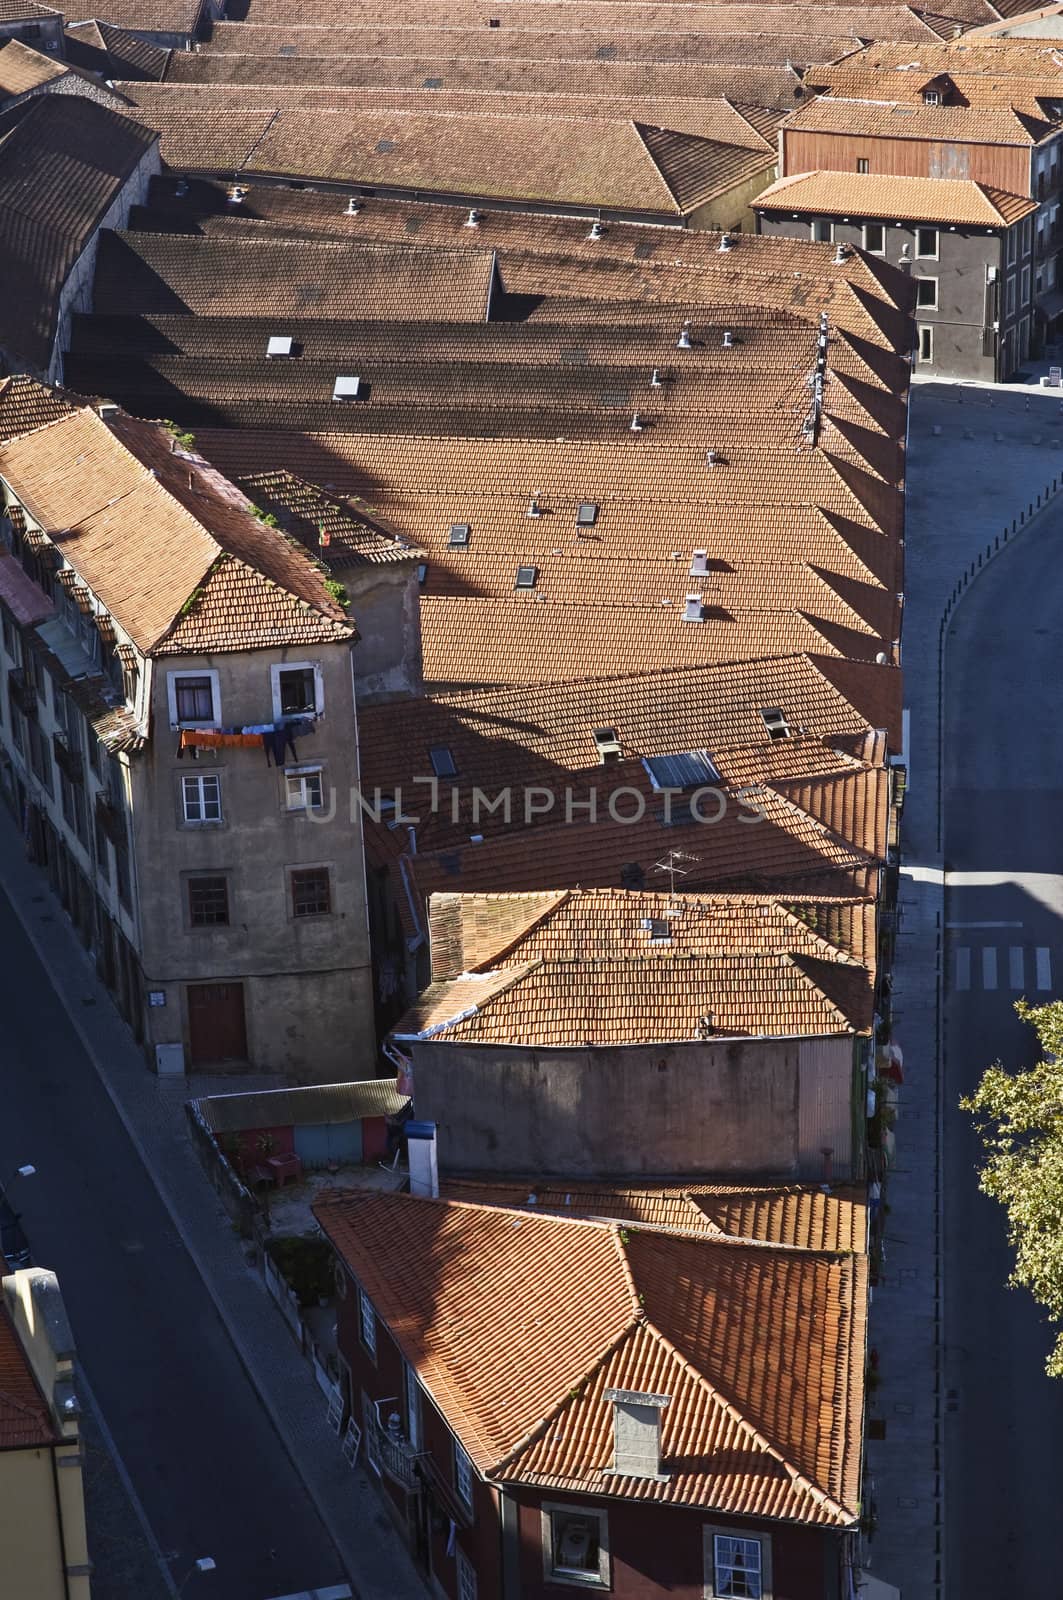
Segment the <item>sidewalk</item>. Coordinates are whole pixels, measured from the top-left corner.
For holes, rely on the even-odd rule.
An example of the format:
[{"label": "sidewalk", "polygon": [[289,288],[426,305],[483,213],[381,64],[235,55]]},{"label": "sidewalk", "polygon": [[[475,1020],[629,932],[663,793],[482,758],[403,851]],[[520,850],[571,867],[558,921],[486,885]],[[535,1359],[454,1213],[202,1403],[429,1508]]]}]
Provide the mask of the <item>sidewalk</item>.
[{"label": "sidewalk", "polygon": [[195,1094],[277,1085],[274,1079],[247,1077],[165,1079],[150,1073],[41,872],[27,863],[21,838],[6,812],[0,809],[0,880],[52,982],[214,1303],[229,1336],[330,1535],[359,1600],[425,1600],[428,1594],[376,1491],[360,1467],[352,1471],[343,1460],[337,1437],[326,1424],[324,1400],[310,1371],[257,1274],[245,1263],[243,1248],[203,1171],[186,1132],[184,1102]]},{"label": "sidewalk", "polygon": [[958,582],[985,562],[987,550],[1057,477],[1063,483],[1063,415],[1059,392],[1014,385],[976,385],[926,381],[913,386],[909,446],[903,663],[910,724],[896,961],[893,984],[893,1036],[904,1051],[905,1074],[896,1133],[896,1162],[889,1185],[882,1277],[873,1297],[869,1341],[878,1356],[881,1385],[874,1396],[874,1414],[885,1422],[886,1437],[867,1446],[878,1526],[868,1551],[873,1575],[902,1589],[903,1600],[938,1600],[947,1592],[944,1568],[944,1514],[947,1479],[942,1432],[944,1422],[941,1227],[940,987],[944,930],[944,868],[939,831],[940,717],[943,690],[939,670],[940,621]]}]

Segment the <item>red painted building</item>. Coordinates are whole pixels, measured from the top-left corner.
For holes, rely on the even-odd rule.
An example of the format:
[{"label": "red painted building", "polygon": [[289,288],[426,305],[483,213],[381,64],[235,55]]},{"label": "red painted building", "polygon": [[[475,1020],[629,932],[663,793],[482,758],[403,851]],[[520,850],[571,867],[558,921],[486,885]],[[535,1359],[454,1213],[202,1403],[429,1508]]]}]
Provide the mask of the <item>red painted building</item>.
[{"label": "red painted building", "polygon": [[594,1589],[627,1599],[827,1600],[848,1594],[846,1568],[859,1519],[867,1261],[851,1248],[815,1249],[728,1236],[712,1223],[664,1228],[491,1204],[358,1190],[328,1198],[315,1212],[337,1252],[338,1342],[350,1413],[363,1429],[363,1450],[436,1593],[457,1600],[542,1600],[572,1589]]}]

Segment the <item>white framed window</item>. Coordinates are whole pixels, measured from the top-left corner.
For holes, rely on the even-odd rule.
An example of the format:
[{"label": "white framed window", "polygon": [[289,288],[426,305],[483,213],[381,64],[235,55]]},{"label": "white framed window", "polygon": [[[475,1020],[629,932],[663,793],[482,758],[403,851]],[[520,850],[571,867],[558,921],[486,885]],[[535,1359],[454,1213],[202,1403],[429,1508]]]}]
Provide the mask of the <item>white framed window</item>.
[{"label": "white framed window", "polygon": [[171,727],[207,728],[217,726],[221,719],[219,676],[217,670],[205,670],[195,673],[167,673],[168,707]]},{"label": "white framed window", "polygon": [[274,722],[304,716],[320,715],[324,708],[323,678],[320,665],[312,662],[271,663],[270,671]]},{"label": "white framed window", "polygon": [[287,811],[304,811],[320,809],[323,805],[323,771],[321,765],[304,765],[285,768],[285,802]]},{"label": "white framed window", "polygon": [[1022,251],[1023,255],[1029,255],[1032,249],[1033,237],[1033,222],[1031,216],[1027,216],[1024,220],[1022,226]]},{"label": "white framed window", "polygon": [[938,259],[939,251],[939,233],[937,229],[926,227],[918,227],[916,231],[916,245],[915,254],[917,259]]},{"label": "white framed window", "polygon": [[916,304],[918,309],[938,309],[938,278],[923,277],[915,279],[916,287]]},{"label": "white framed window", "polygon": [[856,163],[856,172],[859,174],[867,174],[870,170],[870,163],[868,158],[857,158]]},{"label": "white framed window", "polygon": [[411,1446],[417,1452],[423,1448],[423,1427],[421,1405],[421,1389],[416,1373],[409,1363],[404,1363],[407,1437]]},{"label": "white framed window", "polygon": [[603,1510],[576,1505],[544,1503],[541,1508],[544,1576],[548,1582],[584,1587],[608,1588],[610,1584],[607,1513]]},{"label": "white framed window", "polygon": [[371,1301],[364,1289],[359,1288],[359,1334],[362,1345],[375,1363],[377,1356],[376,1325],[376,1315]]},{"label": "white framed window", "polygon": [[869,253],[879,255],[885,255],[885,227],[881,224],[868,223],[863,226],[863,248]]},{"label": "white framed window", "polygon": [[1031,277],[1031,268],[1027,266],[1022,269],[1021,277],[1020,298],[1022,304],[1026,305],[1030,299]]},{"label": "white framed window", "polygon": [[918,358],[921,363],[933,363],[933,328],[927,325],[920,325],[918,329]]},{"label": "white framed window", "polygon": [[1016,260],[1018,251],[1018,241],[1019,229],[1017,224],[1009,230],[1007,236],[1007,263],[1012,263]]},{"label": "white framed window", "polygon": [[923,103],[928,106],[940,106],[942,102],[942,95],[940,89],[928,89],[923,92]]},{"label": "white framed window", "polygon": [[1007,279],[1005,303],[1006,311],[1006,315],[1009,319],[1014,316],[1016,307],[1016,277],[1013,275]]},{"label": "white framed window", "polygon": [[475,1570],[459,1547],[456,1551],[457,1575],[458,1600],[477,1600],[477,1582]]},{"label": "white framed window", "polygon": [[771,1550],[770,1537],[716,1527],[706,1526],[704,1530],[705,1592],[706,1600],[771,1600]]},{"label": "white framed window", "polygon": [[221,798],[221,779],[217,774],[182,775],[181,786],[182,814],[185,822],[193,824],[219,823],[223,820]]},{"label": "white framed window", "polygon": [[455,1439],[453,1449],[454,1484],[459,1497],[466,1506],[472,1507],[474,1494],[474,1470],[471,1460],[459,1442]]}]

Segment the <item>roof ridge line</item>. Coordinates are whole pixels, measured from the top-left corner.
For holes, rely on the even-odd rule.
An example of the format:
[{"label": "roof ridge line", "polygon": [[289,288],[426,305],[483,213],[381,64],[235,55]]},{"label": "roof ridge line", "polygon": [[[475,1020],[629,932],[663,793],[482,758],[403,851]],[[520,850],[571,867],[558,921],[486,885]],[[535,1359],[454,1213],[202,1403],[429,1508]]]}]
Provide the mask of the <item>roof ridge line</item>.
[{"label": "roof ridge line", "polygon": [[[820,959],[800,952],[786,952],[782,959],[791,969],[796,971],[800,977],[821,999],[826,1005],[829,1011],[843,1024],[847,1031],[855,1035],[857,1031],[851,1018],[847,1017],[835,1001],[816,980],[812,973],[806,970],[804,963]],[[854,965],[853,963],[824,962],[827,966]],[[858,967],[859,971],[868,969]]]}]

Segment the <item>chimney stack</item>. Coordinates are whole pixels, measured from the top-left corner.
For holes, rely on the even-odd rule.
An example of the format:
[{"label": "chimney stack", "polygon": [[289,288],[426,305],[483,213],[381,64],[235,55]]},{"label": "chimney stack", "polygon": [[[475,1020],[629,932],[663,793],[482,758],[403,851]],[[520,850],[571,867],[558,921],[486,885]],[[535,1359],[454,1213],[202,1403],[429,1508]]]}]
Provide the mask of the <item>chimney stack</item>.
[{"label": "chimney stack", "polygon": [[416,1196],[438,1198],[439,1190],[437,1155],[437,1130],[435,1121],[406,1121],[403,1131],[406,1137],[410,1178],[410,1193]]},{"label": "chimney stack", "polygon": [[605,1389],[604,1398],[613,1405],[614,1437],[614,1454],[611,1472],[615,1475],[662,1481],[669,1476],[661,1471],[661,1413],[671,1402],[671,1397],[636,1391]]}]

